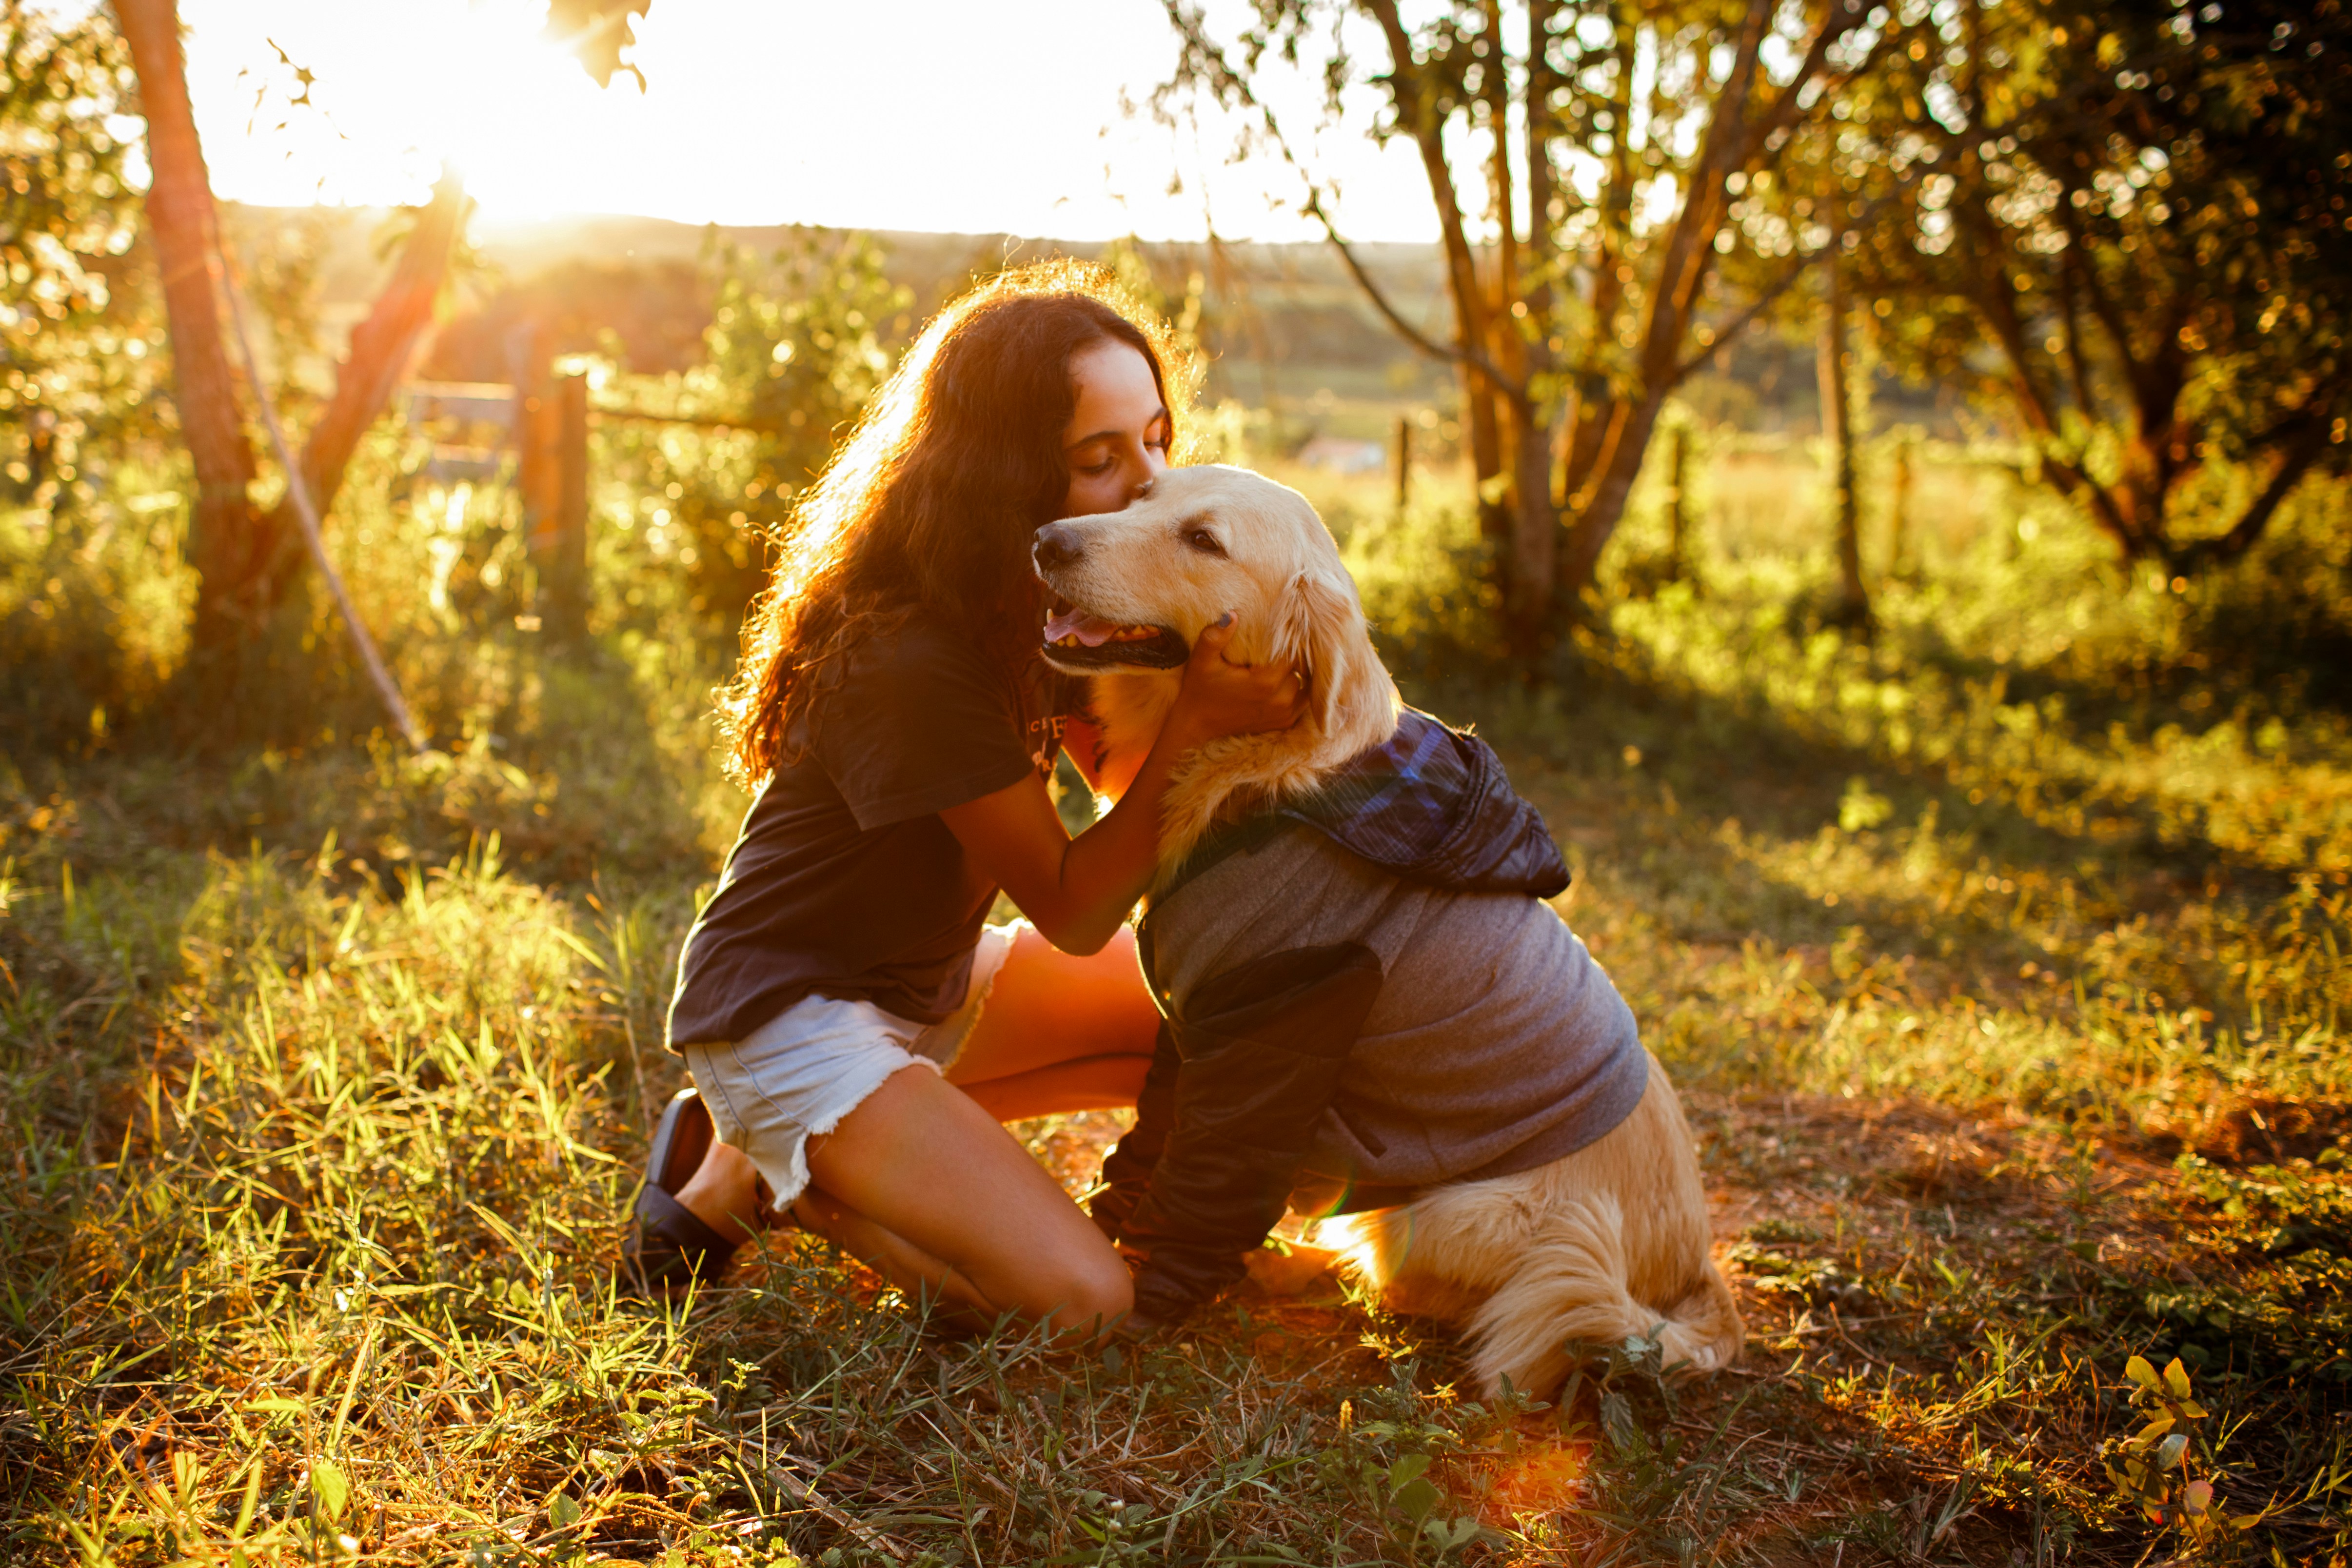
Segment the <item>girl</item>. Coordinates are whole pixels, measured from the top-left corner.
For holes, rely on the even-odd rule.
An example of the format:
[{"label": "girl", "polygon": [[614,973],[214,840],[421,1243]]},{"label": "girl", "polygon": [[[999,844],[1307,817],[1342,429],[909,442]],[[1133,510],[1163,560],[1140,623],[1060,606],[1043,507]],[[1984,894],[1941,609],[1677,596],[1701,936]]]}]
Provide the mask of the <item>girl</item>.
[{"label": "girl", "polygon": [[[1170,461],[1175,412],[1157,335],[1106,304],[1107,276],[1065,262],[1003,276],[948,307],[928,326],[802,508],[799,531],[747,624],[742,666],[720,707],[734,771],[758,792],[714,896],[686,939],[668,1034],[694,1077],[657,1129],[629,1247],[633,1261],[656,1284],[716,1272],[748,1232],[782,1207],[901,1285],[978,1311],[1097,1330],[1131,1306],[1129,1271],[1103,1235],[1000,1124],[1003,1121],[1134,1102],[1159,1026],[1122,922],[1152,876],[1160,805],[1173,763],[1207,740],[1293,722],[1300,688],[1292,671],[1228,663],[1231,616],[1193,647],[1178,704],[1114,810],[1074,840],[1062,826],[1045,784],[1064,746],[1091,777],[1096,748],[1074,686],[1037,658],[1046,603],[1030,563],[1031,533],[1047,521],[1119,510]],[[1002,888],[1030,922],[989,929],[983,918]]]}]

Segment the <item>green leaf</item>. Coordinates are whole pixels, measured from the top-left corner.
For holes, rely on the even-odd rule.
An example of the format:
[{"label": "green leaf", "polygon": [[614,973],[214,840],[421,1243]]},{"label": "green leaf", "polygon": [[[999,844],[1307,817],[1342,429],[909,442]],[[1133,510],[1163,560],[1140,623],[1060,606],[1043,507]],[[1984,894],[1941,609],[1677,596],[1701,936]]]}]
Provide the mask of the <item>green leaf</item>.
[{"label": "green leaf", "polygon": [[1409,1519],[1418,1521],[1431,1512],[1441,1500],[1443,1495],[1434,1484],[1425,1477],[1415,1479],[1396,1491],[1391,1503]]},{"label": "green leaf", "polygon": [[1475,1517],[1463,1517],[1448,1522],[1434,1519],[1428,1521],[1424,1526],[1424,1532],[1441,1552],[1452,1551],[1465,1543],[1478,1532],[1481,1527]]},{"label": "green leaf", "polygon": [[1432,1457],[1424,1452],[1404,1455],[1391,1466],[1388,1474],[1391,1489],[1400,1489],[1423,1474],[1432,1464]]},{"label": "green leaf", "polygon": [[2145,1357],[2136,1354],[2127,1361],[2125,1370],[2126,1376],[2135,1384],[2143,1388],[2153,1390],[2158,1387],[2158,1378],[2152,1364]]},{"label": "green leaf", "polygon": [[342,1472],[332,1463],[322,1460],[314,1465],[310,1477],[310,1484],[320,1513],[329,1520],[340,1518],[349,1497],[349,1483]]},{"label": "green leaf", "polygon": [[2185,1454],[2189,1442],[2189,1436],[2184,1433],[2175,1433],[2166,1438],[2160,1446],[2155,1458],[2156,1467],[2159,1471],[2168,1470],[2179,1465]]},{"label": "green leaf", "polygon": [[548,1509],[551,1527],[555,1529],[567,1529],[578,1521],[582,1512],[579,1503],[568,1494],[558,1492],[550,1499]]},{"label": "green leaf", "polygon": [[2163,1375],[2165,1384],[2176,1398],[2186,1399],[2190,1392],[2190,1381],[2181,1361],[2177,1356],[2168,1365]]}]

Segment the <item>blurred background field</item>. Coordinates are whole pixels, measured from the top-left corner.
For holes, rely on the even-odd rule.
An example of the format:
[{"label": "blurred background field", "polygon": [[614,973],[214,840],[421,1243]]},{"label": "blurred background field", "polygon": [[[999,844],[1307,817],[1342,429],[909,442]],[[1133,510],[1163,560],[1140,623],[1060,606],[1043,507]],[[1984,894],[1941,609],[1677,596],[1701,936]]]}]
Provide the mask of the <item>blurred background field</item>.
[{"label": "blurred background field", "polygon": [[[51,300],[38,246],[10,279],[0,564],[0,1458],[8,1556],[26,1563],[2341,1563],[2352,1546],[2352,479],[2320,461],[2241,554],[2199,555],[2268,483],[2263,461],[2216,447],[2171,497],[2181,552],[2124,551],[2057,469],[2105,437],[2036,433],[1990,394],[1980,344],[1933,369],[1902,338],[1923,295],[1857,334],[1850,441],[1825,431],[1811,305],[1767,313],[1677,383],[1592,582],[1517,643],[1461,379],[1391,330],[1327,246],[1035,239],[588,217],[462,226],[404,386],[354,443],[326,543],[426,743],[403,745],[311,573],[213,663],[197,645],[194,497],[152,246],[129,185],[83,185],[93,292]],[[1569,853],[1577,882],[1558,906],[1613,973],[1689,1103],[1749,1339],[1741,1366],[1701,1387],[1668,1382],[1640,1345],[1606,1347],[1555,1401],[1469,1402],[1448,1335],[1271,1260],[1178,1344],[1077,1359],[1022,1338],[943,1339],[857,1267],[791,1233],[685,1312],[625,1300],[613,1269],[651,1112],[680,1080],[661,1037],[674,959],[746,805],[712,754],[711,698],[793,505],[929,309],[993,269],[1061,251],[1101,261],[1200,350],[1189,455],[1256,466],[1306,493],[1339,540],[1383,653],[1412,701],[1491,739]],[[417,210],[225,208],[278,405],[312,428]],[[557,583],[498,401],[530,365],[583,379],[583,575]],[[1436,245],[1359,247],[1408,325],[1442,335],[1454,309]],[[1076,1193],[1120,1120],[1095,1114],[1016,1130]],[[1853,462],[1853,572],[1840,563],[1839,452]],[[74,176],[116,178],[119,143]]]}]

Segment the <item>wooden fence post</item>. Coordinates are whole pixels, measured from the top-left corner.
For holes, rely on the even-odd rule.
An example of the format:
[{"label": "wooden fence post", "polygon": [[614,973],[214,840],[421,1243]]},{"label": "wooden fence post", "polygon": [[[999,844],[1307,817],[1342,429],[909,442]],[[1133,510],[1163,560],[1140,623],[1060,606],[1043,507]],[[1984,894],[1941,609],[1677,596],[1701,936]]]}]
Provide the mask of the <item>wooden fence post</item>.
[{"label": "wooden fence post", "polygon": [[543,634],[553,639],[571,639],[584,635],[588,593],[586,537],[587,502],[587,381],[583,373],[555,375],[538,331],[518,342],[515,374],[517,479],[522,503],[526,547],[537,572],[538,594],[534,610]]},{"label": "wooden fence post", "polygon": [[1911,549],[1909,528],[1914,477],[1915,445],[1918,435],[1915,427],[1906,426],[1899,432],[1895,447],[1888,531],[1887,575],[1899,577],[1908,574]]},{"label": "wooden fence post", "polygon": [[556,382],[552,528],[541,570],[546,632],[556,638],[574,639],[585,635],[589,591],[587,541],[588,501],[587,378],[582,372],[561,376]]},{"label": "wooden fence post", "polygon": [[1411,424],[1409,416],[1401,414],[1396,419],[1394,432],[1395,500],[1397,510],[1401,516],[1408,508],[1410,490],[1411,453]]},{"label": "wooden fence post", "polygon": [[515,405],[512,430],[517,459],[516,480],[522,509],[526,548],[535,565],[543,562],[555,521],[555,437],[551,368],[541,331],[528,324],[517,331],[509,343]]},{"label": "wooden fence post", "polygon": [[1669,542],[1666,581],[1678,582],[1690,573],[1687,510],[1689,426],[1685,419],[1676,418],[1668,427],[1668,481],[1666,500]]}]

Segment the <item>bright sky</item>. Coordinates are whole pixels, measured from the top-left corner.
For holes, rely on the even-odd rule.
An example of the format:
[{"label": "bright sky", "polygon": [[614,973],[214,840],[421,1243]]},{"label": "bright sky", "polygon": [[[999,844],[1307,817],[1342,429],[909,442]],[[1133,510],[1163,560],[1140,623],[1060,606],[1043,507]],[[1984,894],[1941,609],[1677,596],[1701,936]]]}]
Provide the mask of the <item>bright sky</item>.
[{"label": "bright sky", "polygon": [[[1267,194],[1296,195],[1296,180],[1273,162],[1223,167],[1223,132],[1195,139],[1119,111],[1121,90],[1139,103],[1171,67],[1176,47],[1159,0],[657,0],[636,26],[645,92],[624,72],[601,91],[572,60],[537,39],[545,0],[183,0],[192,91],[216,191],[231,199],[273,205],[416,201],[445,157],[457,159],[490,223],[570,212],[632,213],[688,222],[781,223],[1089,238],[1201,237],[1209,216],[1229,238],[1295,239],[1318,233],[1293,212],[1269,212]],[[1321,154],[1341,177],[1340,219],[1353,238],[1433,239],[1434,219],[1418,163],[1402,142],[1378,152],[1359,131],[1332,136]],[[271,43],[317,77],[311,109],[278,130],[292,79]],[[1297,135],[1318,118],[1303,85],[1288,116]],[[1231,38],[1242,6],[1220,0],[1211,9]],[[267,83],[276,88],[257,120],[254,96]]]}]

